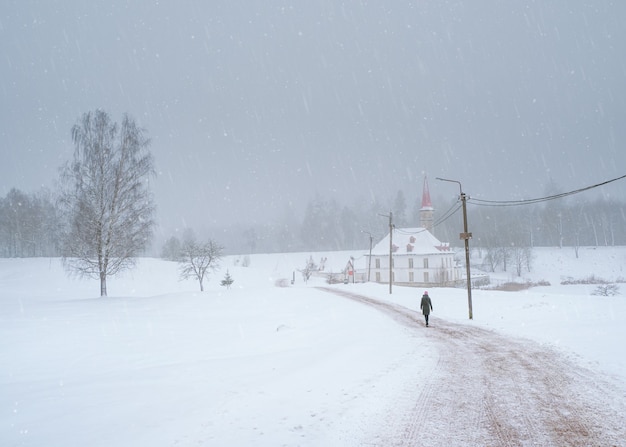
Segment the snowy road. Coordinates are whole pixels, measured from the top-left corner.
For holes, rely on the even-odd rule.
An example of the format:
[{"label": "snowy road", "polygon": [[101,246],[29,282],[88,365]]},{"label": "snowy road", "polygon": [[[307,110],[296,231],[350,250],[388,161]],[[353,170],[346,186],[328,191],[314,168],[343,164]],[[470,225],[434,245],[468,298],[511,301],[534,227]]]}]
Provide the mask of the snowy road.
[{"label": "snowy road", "polygon": [[424,327],[422,316],[405,307],[330,288],[320,288],[373,307],[387,314],[399,323],[420,332],[422,342],[437,348],[438,362],[425,381],[407,385],[406,392],[390,405],[386,418],[361,441],[362,445],[411,446],[419,445],[438,446],[538,446],[626,446],[626,400],[623,391],[602,377],[571,362],[558,352],[529,340],[517,339],[470,325],[454,324],[434,318],[429,329]]}]

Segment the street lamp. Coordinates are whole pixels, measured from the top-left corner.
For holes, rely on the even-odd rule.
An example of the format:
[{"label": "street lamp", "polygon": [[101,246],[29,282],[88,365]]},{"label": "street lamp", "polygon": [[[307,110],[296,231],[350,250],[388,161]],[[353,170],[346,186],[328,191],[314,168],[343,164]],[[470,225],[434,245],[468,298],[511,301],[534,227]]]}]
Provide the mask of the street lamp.
[{"label": "street lamp", "polygon": [[455,183],[459,184],[460,192],[460,198],[462,203],[464,230],[460,235],[460,239],[463,239],[465,244],[466,271],[467,281],[468,306],[469,310],[469,319],[473,319],[471,287],[470,260],[469,245],[469,241],[472,237],[472,233],[468,232],[468,228],[466,206],[466,195],[463,193],[461,183],[458,181],[436,177],[437,180]]}]

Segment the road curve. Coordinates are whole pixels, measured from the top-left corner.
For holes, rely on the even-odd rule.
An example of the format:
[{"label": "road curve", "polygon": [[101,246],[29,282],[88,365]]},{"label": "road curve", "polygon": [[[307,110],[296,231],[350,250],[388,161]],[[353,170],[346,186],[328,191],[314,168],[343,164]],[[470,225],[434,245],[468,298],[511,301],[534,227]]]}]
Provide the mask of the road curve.
[{"label": "road curve", "polygon": [[[576,365],[554,350],[532,341],[514,338],[473,326],[451,323],[437,318],[429,329],[423,326],[423,316],[403,306],[328,287],[318,288],[375,308],[388,315],[399,323],[422,333],[424,342],[436,347],[439,358],[427,380],[415,385],[415,393],[411,394],[408,414],[392,414],[365,445],[379,446],[626,446],[626,396],[624,391],[596,373]],[[397,408],[407,408],[406,401]],[[397,396],[399,402],[407,396]]]}]

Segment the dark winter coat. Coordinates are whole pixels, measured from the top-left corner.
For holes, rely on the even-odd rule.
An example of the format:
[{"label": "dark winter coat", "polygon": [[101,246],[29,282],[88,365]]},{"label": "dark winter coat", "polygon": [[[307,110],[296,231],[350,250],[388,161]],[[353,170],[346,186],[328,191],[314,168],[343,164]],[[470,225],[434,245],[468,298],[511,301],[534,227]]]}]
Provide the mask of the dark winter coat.
[{"label": "dark winter coat", "polygon": [[430,297],[427,295],[423,295],[421,301],[420,309],[421,307],[423,314],[424,315],[429,315],[432,309],[432,303]]}]

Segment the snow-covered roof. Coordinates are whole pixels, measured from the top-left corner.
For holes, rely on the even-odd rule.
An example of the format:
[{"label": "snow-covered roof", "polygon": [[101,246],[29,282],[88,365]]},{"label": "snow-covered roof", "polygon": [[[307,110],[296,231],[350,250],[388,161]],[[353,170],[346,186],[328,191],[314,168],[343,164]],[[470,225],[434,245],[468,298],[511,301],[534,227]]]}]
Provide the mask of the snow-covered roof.
[{"label": "snow-covered roof", "polygon": [[[409,255],[438,254],[450,251],[449,244],[440,241],[425,228],[420,227],[416,228],[400,228],[394,229],[392,243],[394,247],[394,255]],[[378,256],[388,255],[390,250],[389,239],[389,234],[373,247],[372,254]]]}]

